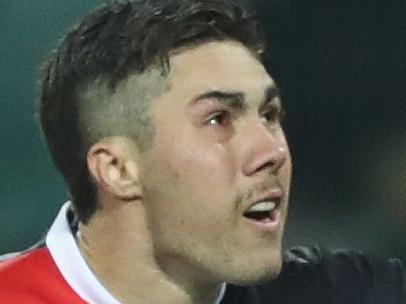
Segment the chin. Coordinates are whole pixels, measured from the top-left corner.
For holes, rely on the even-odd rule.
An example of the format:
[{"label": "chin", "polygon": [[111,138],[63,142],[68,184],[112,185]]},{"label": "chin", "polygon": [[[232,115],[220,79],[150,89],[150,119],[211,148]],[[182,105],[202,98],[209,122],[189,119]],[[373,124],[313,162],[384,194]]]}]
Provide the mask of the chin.
[{"label": "chin", "polygon": [[229,283],[240,286],[257,285],[269,281],[273,280],[277,278],[282,268],[282,260],[280,252],[273,254],[269,255],[259,263],[257,259],[255,263],[245,263],[234,268],[234,273],[230,275],[227,281]]}]

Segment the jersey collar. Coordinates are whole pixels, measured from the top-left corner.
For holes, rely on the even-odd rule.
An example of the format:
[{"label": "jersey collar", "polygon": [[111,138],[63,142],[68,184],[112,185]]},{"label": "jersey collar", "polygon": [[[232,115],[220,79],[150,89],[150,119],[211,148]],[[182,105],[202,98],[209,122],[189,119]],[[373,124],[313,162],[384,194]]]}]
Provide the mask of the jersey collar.
[{"label": "jersey collar", "polygon": [[[46,244],[54,261],[65,280],[76,293],[86,302],[90,304],[121,304],[97,279],[87,264],[82,256],[72,232],[71,226],[68,220],[68,213],[71,208],[71,202],[69,201],[63,205],[49,231],[46,237]],[[220,304],[225,293],[226,283],[222,283],[219,295],[214,304]]]}]

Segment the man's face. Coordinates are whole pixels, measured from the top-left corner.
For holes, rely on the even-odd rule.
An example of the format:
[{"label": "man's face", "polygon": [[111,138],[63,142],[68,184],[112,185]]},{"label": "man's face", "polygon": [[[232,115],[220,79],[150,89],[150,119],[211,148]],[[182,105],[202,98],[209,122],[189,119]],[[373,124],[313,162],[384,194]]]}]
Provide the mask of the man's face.
[{"label": "man's face", "polygon": [[[279,123],[280,101],[276,94],[275,85],[261,63],[241,44],[229,41],[207,43],[172,56],[170,60],[171,70],[168,76],[169,90],[151,104],[151,117],[156,130],[153,147],[143,156],[142,179],[144,193],[143,197],[157,260],[169,271],[174,268],[206,281],[225,281],[241,284],[247,284],[275,277],[281,266],[281,244],[287,211],[289,189],[291,174],[291,159],[283,131]],[[257,210],[246,217],[248,208],[261,201],[265,203],[257,205]],[[275,203],[277,209],[268,211]]]}]

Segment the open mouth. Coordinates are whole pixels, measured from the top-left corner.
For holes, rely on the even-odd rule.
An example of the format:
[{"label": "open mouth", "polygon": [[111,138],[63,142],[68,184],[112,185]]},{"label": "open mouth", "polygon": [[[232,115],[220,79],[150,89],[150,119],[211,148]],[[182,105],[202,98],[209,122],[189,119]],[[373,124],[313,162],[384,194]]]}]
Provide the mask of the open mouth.
[{"label": "open mouth", "polygon": [[248,212],[244,213],[244,217],[245,217],[252,220],[259,221],[265,221],[271,218],[271,212],[263,211],[258,211],[256,212]]},{"label": "open mouth", "polygon": [[273,221],[275,218],[275,211],[277,207],[277,203],[273,201],[263,201],[257,203],[249,208],[248,210],[243,213],[244,217],[251,220],[261,222],[266,222]]}]

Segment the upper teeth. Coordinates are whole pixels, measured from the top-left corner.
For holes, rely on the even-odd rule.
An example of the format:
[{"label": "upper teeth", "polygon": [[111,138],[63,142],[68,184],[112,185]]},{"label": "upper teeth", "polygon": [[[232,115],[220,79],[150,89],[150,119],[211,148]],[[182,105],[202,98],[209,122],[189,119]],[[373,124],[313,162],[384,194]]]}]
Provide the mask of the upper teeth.
[{"label": "upper teeth", "polygon": [[271,211],[276,207],[276,203],[271,201],[262,201],[264,202],[260,202],[254,205],[246,211],[249,212],[266,212]]}]

